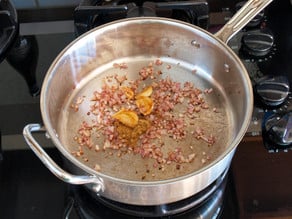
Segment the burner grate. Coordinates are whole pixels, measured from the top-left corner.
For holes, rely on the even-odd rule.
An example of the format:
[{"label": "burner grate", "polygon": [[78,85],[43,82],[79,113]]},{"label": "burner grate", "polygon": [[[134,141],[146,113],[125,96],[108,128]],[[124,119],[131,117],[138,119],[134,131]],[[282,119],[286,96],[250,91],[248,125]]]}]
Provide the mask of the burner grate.
[{"label": "burner grate", "polygon": [[207,1],[203,0],[195,1],[162,1],[158,2],[142,1],[132,1],[118,0],[116,1],[82,1],[78,7],[77,6],[74,12],[74,21],[77,35],[80,35],[95,27],[117,20],[125,18],[145,16],[158,17],[165,17],[179,20],[193,24],[205,29],[208,29],[209,19],[209,7]]}]

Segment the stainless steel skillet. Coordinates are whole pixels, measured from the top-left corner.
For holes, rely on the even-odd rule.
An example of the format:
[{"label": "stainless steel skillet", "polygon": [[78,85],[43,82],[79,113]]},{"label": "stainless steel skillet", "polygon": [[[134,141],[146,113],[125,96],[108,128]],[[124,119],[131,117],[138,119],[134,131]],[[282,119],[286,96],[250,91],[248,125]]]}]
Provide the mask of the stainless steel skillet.
[{"label": "stainless steel skillet", "polygon": [[[199,192],[209,185],[228,169],[237,146],[243,137],[250,122],[253,106],[253,100],[252,89],[249,77],[243,65],[239,59],[225,43],[271,1],[250,0],[219,32],[213,35],[197,27],[179,21],[168,19],[147,17],[122,20],[108,24],[90,31],[73,42],[64,49],[55,60],[48,71],[42,87],[41,100],[41,110],[44,123],[44,127],[38,124],[30,124],[25,127],[23,134],[28,144],[45,165],[59,178],[66,182],[76,184],[85,184],[92,192],[110,199],[128,204],[145,205],[154,205],[170,203],[186,198]],[[147,62],[157,56],[169,64],[183,63],[177,71],[171,71],[170,75],[180,81],[189,80],[197,81],[199,86],[203,89],[212,85],[221,98],[217,99],[218,103],[222,102],[221,109],[225,109],[228,125],[226,130],[230,133],[221,153],[210,163],[202,168],[182,175],[159,180],[142,181],[126,179],[109,174],[95,171],[92,167],[85,164],[72,155],[67,141],[70,130],[66,124],[71,124],[69,117],[64,116],[68,111],[68,101],[80,94],[74,90],[80,91],[88,85],[88,78],[92,78],[92,72],[98,76],[114,61],[127,60],[137,63],[141,59]],[[54,163],[32,136],[32,132],[42,131],[46,131],[60,152],[71,162],[70,170],[74,175],[64,171]],[[196,67],[200,71],[194,76],[188,73],[192,68],[188,66]]]}]

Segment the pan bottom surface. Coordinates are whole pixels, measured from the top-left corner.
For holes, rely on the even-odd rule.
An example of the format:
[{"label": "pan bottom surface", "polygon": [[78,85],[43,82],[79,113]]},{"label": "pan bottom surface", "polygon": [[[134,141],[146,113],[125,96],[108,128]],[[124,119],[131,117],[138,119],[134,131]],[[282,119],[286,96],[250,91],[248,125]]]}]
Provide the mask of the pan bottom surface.
[{"label": "pan bottom surface", "polygon": [[[131,81],[136,80],[139,76],[138,72],[144,67],[149,65],[150,62],[154,63],[158,62],[154,57],[136,57],[115,61],[124,64],[117,68],[113,68],[117,63],[110,63],[100,69],[94,71],[79,84],[64,104],[64,108],[61,112],[59,121],[60,121],[58,132],[62,143],[70,154],[77,154],[81,147],[82,147],[82,156],[75,156],[72,160],[78,160],[81,164],[94,170],[97,165],[100,169],[101,173],[117,178],[135,181],[156,181],[174,178],[190,174],[210,164],[228,149],[233,137],[233,117],[229,102],[225,94],[219,84],[212,79],[211,73],[204,72],[204,70],[194,64],[187,63],[166,57],[160,57],[159,64],[153,64],[153,69],[157,72],[161,71],[163,73],[158,76],[165,80],[168,76],[171,80],[180,83],[183,88],[185,82],[192,82],[194,86],[202,91],[202,96],[209,106],[193,114],[192,117],[183,115],[184,110],[179,106],[174,109],[173,115],[179,120],[185,117],[186,127],[186,137],[182,141],[172,139],[169,134],[162,134],[160,138],[156,138],[155,144],[163,142],[163,146],[161,150],[165,157],[170,155],[173,151],[180,150],[184,157],[195,156],[192,162],[178,163],[174,162],[161,165],[156,160],[151,157],[141,157],[144,155],[137,153],[124,153],[124,151],[106,148],[105,137],[101,134],[97,132],[91,134],[93,147],[90,147],[80,146],[75,140],[79,130],[84,121],[90,125],[98,117],[89,112],[92,101],[92,96],[94,92],[100,90],[106,80],[112,80],[112,75],[118,75],[117,77],[127,76],[127,80]],[[78,111],[72,109],[72,103],[75,103],[80,97],[84,98],[78,107]],[[198,130],[203,130],[205,137],[196,138],[194,136]],[[206,139],[215,136],[215,143],[210,146]],[[146,87],[154,81],[148,78],[143,85]],[[96,152],[96,145],[99,145],[100,151]],[[126,80],[123,85],[128,85]],[[123,68],[125,62],[127,67]],[[184,104],[188,104],[186,99]]]}]

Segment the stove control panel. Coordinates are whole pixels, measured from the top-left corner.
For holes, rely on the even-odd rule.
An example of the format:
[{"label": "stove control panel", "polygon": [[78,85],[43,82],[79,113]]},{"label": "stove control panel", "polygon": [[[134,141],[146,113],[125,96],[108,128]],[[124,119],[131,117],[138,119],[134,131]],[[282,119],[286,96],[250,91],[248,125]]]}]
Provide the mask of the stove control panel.
[{"label": "stove control panel", "polygon": [[[254,104],[254,109],[252,117],[246,136],[262,136],[265,148],[270,152],[289,151],[292,149],[292,97],[290,89],[291,81],[285,72],[274,72],[271,76],[271,72],[266,72],[262,66],[270,65],[278,54],[279,42],[275,40],[274,34],[269,24],[270,17],[266,16],[265,11],[263,11],[230,40],[228,44],[239,57],[246,68],[250,77],[253,87],[255,99]],[[237,3],[237,9],[239,9],[243,3]]]}]

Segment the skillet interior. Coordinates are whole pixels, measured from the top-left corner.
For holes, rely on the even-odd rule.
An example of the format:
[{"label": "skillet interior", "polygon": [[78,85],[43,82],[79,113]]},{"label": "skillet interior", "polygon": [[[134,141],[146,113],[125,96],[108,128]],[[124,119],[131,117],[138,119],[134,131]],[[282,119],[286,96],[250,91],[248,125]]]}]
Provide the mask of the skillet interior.
[{"label": "skillet interior", "polygon": [[[202,95],[210,107],[195,114],[196,119],[186,118],[187,124],[191,123],[194,125],[188,125],[186,139],[182,141],[176,141],[164,134],[161,140],[165,143],[162,149],[165,155],[176,148],[182,148],[183,155],[195,154],[195,158],[192,162],[180,164],[175,162],[163,165],[155,168],[155,160],[151,158],[142,158],[140,154],[127,153],[120,155],[122,151],[109,149],[96,152],[94,148],[82,147],[84,152],[83,156],[77,156],[78,160],[93,169],[97,163],[101,168],[102,173],[118,178],[136,181],[145,180],[143,181],[163,180],[173,178],[191,173],[211,163],[223,153],[229,145],[232,138],[232,131],[233,127],[231,110],[227,98],[219,84],[210,77],[210,74],[206,73],[197,66],[167,57],[159,57],[163,64],[154,68],[162,71],[162,78],[168,77],[177,82],[192,82],[195,86],[203,91],[212,88],[213,92]],[[79,144],[73,140],[82,124],[84,120],[91,125],[96,118],[93,114],[88,115],[94,91],[100,91],[107,77],[113,75],[117,74],[121,76],[126,74],[129,81],[137,79],[139,70],[150,62],[154,62],[157,58],[140,56],[142,57],[130,57],[119,60],[115,60],[116,63],[127,63],[128,69],[121,69],[113,68],[114,62],[96,69],[80,82],[65,104],[59,120],[61,121],[59,131],[62,143],[66,146],[69,152],[74,152],[78,151]],[[210,146],[202,140],[197,140],[192,133],[196,128],[202,128],[207,135],[213,135],[216,139],[215,144]],[[94,131],[92,137],[93,145],[98,145],[102,147],[104,144],[104,139],[95,137],[100,134],[100,131]],[[79,97],[83,97],[84,101],[79,106],[77,113],[71,106]],[[177,115],[186,110],[186,106],[178,108],[172,113]]]},{"label": "skillet interior", "polygon": [[[213,152],[215,160],[219,160],[230,152],[241,138],[238,134],[243,135],[242,125],[249,114],[248,108],[250,103],[248,92],[249,86],[248,79],[238,58],[229,50],[225,44],[217,40],[210,34],[196,27],[180,22],[171,22],[167,19],[145,18],[138,22],[134,20],[119,22],[92,30],[69,45],[56,59],[49,70],[42,90],[41,105],[45,126],[59,150],[71,161],[81,167],[92,169],[93,162],[98,161],[98,165],[104,165],[103,170],[109,175],[124,179],[141,180],[141,174],[145,172],[145,163],[141,163],[141,159],[126,156],[121,159],[114,159],[114,165],[101,157],[94,158],[90,156],[101,156],[91,152],[88,156],[90,162],[79,162],[70,152],[77,146],[72,140],[78,125],[84,119],[85,111],[72,115],[68,109],[73,100],[84,94],[92,93],[93,87],[97,88],[101,77],[113,73],[112,62],[126,62],[129,66],[128,72],[132,75],[136,74],[138,69],[159,57],[165,63],[172,65],[171,71],[162,70],[171,76],[173,80],[182,82],[188,80],[193,81],[196,86],[202,89],[213,87],[214,95],[209,101],[223,114],[214,118],[210,117],[201,125],[211,129],[220,134],[217,143],[221,145],[215,148]],[[185,166],[181,173],[172,171],[175,167],[170,167],[167,173],[160,174],[155,172],[155,178],[146,177],[149,181],[171,178],[189,173],[201,168],[200,151],[198,155],[197,164]],[[130,166],[138,167],[137,174],[135,169],[128,171]],[[195,75],[191,72],[194,68],[198,71]],[[205,122],[212,119],[212,123]],[[213,163],[209,163],[210,168]]]}]

